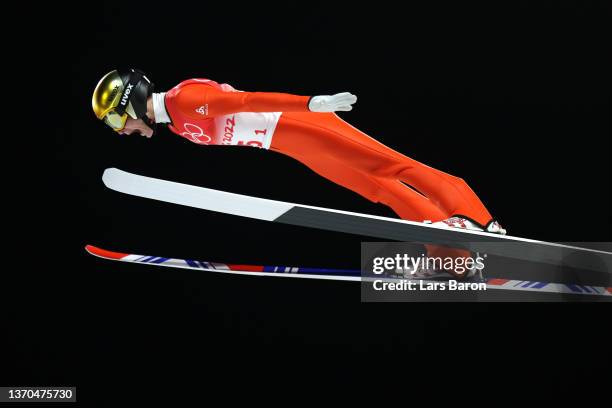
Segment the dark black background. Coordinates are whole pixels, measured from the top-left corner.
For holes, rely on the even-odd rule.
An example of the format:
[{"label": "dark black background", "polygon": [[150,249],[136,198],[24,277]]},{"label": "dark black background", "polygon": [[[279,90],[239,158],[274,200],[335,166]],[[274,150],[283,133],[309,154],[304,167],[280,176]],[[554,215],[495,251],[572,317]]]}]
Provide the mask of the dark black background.
[{"label": "dark black background", "polygon": [[306,204],[391,216],[391,212],[323,179],[288,157],[257,149],[197,146],[163,129],[151,140],[113,135],[91,112],[90,95],[100,77],[115,67],[142,68],[161,91],[191,77],[206,77],[249,91],[274,91],[311,95],[350,91],[360,97],[353,111],[341,117],[386,144],[422,162],[464,178],[512,235],[555,241],[610,241],[608,196],[610,118],[609,9],[604,3],[532,2],[478,5],[431,3],[424,5],[301,3],[210,4],[205,2],[156,4],[116,3],[81,6],[48,5],[27,22],[34,38],[17,40],[35,73],[27,107],[44,111],[45,118],[30,112],[15,136],[22,145],[9,158],[18,214],[10,217],[13,261],[3,269],[7,275],[6,338],[9,345],[2,365],[7,385],[75,384],[82,399],[112,401],[112,396],[95,397],[107,387],[169,380],[189,381],[199,393],[219,393],[221,384],[243,387],[289,386],[303,396],[323,385],[353,384],[345,391],[354,393],[371,378],[390,386],[468,383],[466,368],[478,368],[477,383],[544,385],[553,389],[580,379],[597,382],[588,373],[609,355],[609,308],[593,304],[361,304],[358,284],[230,276],[111,263],[84,254],[86,243],[120,251],[238,263],[267,263],[358,268],[361,237],[265,223],[128,197],[105,189],[99,177],[107,167],[219,189]]}]

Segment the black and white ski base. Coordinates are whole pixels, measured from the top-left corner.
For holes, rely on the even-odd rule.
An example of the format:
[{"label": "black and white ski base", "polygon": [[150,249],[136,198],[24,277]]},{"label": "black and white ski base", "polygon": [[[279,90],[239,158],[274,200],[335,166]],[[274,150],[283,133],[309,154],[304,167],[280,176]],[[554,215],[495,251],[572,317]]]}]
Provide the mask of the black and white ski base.
[{"label": "black and white ski base", "polygon": [[103,182],[110,189],[132,195],[201,209],[269,221],[360,235],[398,241],[437,244],[510,258],[610,273],[612,270],[612,252],[575,246],[483,232],[448,228],[404,220],[259,198],[143,176],[130,173],[114,168],[108,168],[103,175]]}]

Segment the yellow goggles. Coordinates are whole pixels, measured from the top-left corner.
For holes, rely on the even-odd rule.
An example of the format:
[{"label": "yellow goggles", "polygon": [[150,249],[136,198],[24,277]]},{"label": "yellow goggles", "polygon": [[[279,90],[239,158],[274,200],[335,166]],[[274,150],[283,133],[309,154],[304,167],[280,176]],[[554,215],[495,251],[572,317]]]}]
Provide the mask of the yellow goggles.
[{"label": "yellow goggles", "polygon": [[111,111],[104,116],[103,121],[114,130],[117,131],[122,130],[125,126],[128,116],[127,112],[122,115],[118,114],[117,112]]}]

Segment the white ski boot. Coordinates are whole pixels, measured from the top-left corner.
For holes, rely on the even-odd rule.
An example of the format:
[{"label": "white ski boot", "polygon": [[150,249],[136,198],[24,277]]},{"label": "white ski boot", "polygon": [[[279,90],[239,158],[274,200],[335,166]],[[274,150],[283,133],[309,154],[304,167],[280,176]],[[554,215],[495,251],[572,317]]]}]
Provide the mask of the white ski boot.
[{"label": "white ski boot", "polygon": [[[466,217],[458,216],[454,216],[447,219],[433,223],[430,221],[424,221],[424,223],[449,228],[455,228],[493,233],[502,235],[506,235],[506,231],[497,221],[493,220],[488,223],[485,228],[483,228],[475,222]],[[463,280],[483,281],[482,269],[472,268],[460,274],[457,274],[450,271],[435,271],[435,273],[444,273],[449,274],[456,278]],[[428,253],[440,256],[448,251],[460,251],[462,250],[447,249],[443,247],[434,245],[426,245]],[[468,250],[463,250],[464,254],[459,255],[465,257],[470,256],[470,254]],[[471,256],[475,259],[479,257],[480,253],[476,253]]]},{"label": "white ski boot", "polygon": [[506,231],[498,222],[494,220],[490,221],[484,229],[480,226],[467,218],[459,216],[454,216],[447,219],[433,223],[429,220],[424,221],[424,223],[433,225],[453,228],[457,228],[476,231],[480,231],[494,233],[502,235],[506,235]]}]

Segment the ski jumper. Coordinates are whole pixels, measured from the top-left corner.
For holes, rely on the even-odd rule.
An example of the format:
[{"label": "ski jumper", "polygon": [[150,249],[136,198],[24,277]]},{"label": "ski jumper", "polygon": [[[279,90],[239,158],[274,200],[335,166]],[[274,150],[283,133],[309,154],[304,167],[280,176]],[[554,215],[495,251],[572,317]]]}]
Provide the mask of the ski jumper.
[{"label": "ski jumper", "polygon": [[205,79],[193,79],[181,83],[166,93],[163,100],[170,121],[169,130],[195,143],[209,145],[242,145],[269,149],[289,156],[301,162],[320,175],[373,201],[385,204],[402,218],[421,222],[425,220],[440,221],[456,215],[469,218],[484,227],[492,220],[492,216],[469,186],[461,179],[425,165],[393,150],[352,126],[333,113],[315,113],[308,110],[309,97],[278,93],[239,91],[227,84],[221,84]]}]

